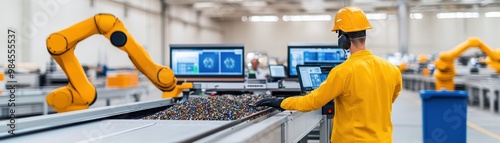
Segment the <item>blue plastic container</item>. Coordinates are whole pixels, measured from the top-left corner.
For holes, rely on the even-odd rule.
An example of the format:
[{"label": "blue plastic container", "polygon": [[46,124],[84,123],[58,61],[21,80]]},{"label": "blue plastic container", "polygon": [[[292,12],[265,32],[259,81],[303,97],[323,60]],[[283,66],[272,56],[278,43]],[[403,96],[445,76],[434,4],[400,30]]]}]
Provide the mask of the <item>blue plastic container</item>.
[{"label": "blue plastic container", "polygon": [[466,143],[467,115],[467,104],[468,96],[467,92],[463,91],[442,91],[428,90],[424,90],[420,92],[420,94],[422,100],[423,132],[423,143]]}]

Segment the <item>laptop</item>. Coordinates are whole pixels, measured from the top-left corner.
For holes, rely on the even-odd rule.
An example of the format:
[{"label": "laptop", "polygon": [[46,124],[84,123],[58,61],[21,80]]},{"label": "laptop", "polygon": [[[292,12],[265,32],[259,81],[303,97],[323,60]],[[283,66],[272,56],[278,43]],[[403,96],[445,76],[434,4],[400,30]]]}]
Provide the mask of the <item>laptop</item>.
[{"label": "laptop", "polygon": [[269,66],[270,76],[272,78],[286,78],[287,76],[285,71],[285,67],[282,65],[271,65]]},{"label": "laptop", "polygon": [[308,93],[318,88],[327,78],[330,71],[333,67],[334,66],[323,67],[319,65],[299,65],[295,68],[297,68],[297,74],[298,74],[301,91],[304,93]]},{"label": "laptop", "polygon": [[[309,93],[314,90],[318,88],[327,78],[330,71],[333,67],[333,66],[308,65],[307,65],[299,65],[295,68],[297,68],[297,72],[299,79],[300,86],[302,93]],[[321,108],[322,115],[326,115],[328,119],[332,119],[334,115],[334,100],[330,101],[325,105]]]}]

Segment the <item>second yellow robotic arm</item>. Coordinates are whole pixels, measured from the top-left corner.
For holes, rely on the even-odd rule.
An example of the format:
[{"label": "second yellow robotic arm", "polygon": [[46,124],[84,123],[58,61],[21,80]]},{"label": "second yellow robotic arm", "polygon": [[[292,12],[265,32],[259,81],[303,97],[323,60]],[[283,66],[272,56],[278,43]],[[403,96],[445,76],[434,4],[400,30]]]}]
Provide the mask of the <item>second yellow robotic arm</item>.
[{"label": "second yellow robotic arm", "polygon": [[435,62],[436,72],[435,70],[434,76],[436,79],[435,87],[436,85],[436,90],[440,90],[444,89],[449,90],[453,90],[455,89],[453,77],[454,78],[456,74],[454,63],[454,60],[462,54],[466,50],[471,47],[477,47],[494,61],[500,61],[500,55],[493,51],[477,37],[470,37],[468,40],[458,45],[452,50],[440,53],[439,58]]},{"label": "second yellow robotic arm", "polygon": [[[486,63],[489,67],[494,69],[497,74],[500,73],[500,61],[498,60],[496,60],[496,61],[491,58],[491,56],[488,56],[485,60]],[[492,52],[494,52],[494,55],[500,56],[500,48],[499,48],[497,49],[496,49]]]},{"label": "second yellow robotic arm", "polygon": [[83,21],[68,28],[50,35],[47,39],[47,50],[60,66],[68,77],[69,81],[67,86],[56,89],[47,96],[46,102],[58,112],[64,112],[76,110],[86,109],[96,100],[97,96],[96,90],[88,80],[80,64],[74,54],[74,50],[77,43],[95,34],[101,34],[110,40],[111,44],[126,52],[133,63],[157,88],[163,91],[163,98],[176,97],[183,89],[192,88],[192,83],[185,83],[177,87],[177,81],[172,70],[167,67],[159,65],[153,62],[149,55],[142,46],[136,42],[127,30],[121,21],[111,14],[98,14],[93,17]]}]

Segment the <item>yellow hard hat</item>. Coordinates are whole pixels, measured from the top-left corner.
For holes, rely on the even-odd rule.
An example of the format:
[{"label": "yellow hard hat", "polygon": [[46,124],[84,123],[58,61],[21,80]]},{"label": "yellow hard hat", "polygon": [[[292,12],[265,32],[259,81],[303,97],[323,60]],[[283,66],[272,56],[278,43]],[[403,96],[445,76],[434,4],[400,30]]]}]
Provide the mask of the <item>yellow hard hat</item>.
[{"label": "yellow hard hat", "polygon": [[332,32],[337,32],[335,31],[341,30],[344,32],[351,32],[362,31],[368,29],[372,29],[372,28],[366,16],[362,10],[357,7],[351,6],[347,7],[345,7],[339,10],[335,17],[334,21],[334,25],[332,29]]}]

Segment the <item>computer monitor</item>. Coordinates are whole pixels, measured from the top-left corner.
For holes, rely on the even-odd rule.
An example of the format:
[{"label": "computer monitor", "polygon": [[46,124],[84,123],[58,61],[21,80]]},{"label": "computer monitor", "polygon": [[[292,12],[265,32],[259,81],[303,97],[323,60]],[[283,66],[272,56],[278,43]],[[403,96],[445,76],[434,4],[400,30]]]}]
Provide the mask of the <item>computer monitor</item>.
[{"label": "computer monitor", "polygon": [[244,78],[244,66],[243,62],[244,56],[244,48],[243,44],[171,44],[170,47],[170,66],[174,72],[176,77],[194,77],[199,78],[203,77],[212,78],[216,77],[217,78]]},{"label": "computer monitor", "polygon": [[324,70],[320,65],[298,65],[296,69],[297,69],[298,73],[299,81],[301,89],[302,92],[306,93],[316,89],[317,88],[327,79],[329,72],[328,70]]},{"label": "computer monitor", "polygon": [[330,44],[324,43],[326,44],[288,44],[288,77],[297,77],[296,65],[324,65],[322,66],[328,65],[335,66],[345,61],[349,54],[335,44]]},{"label": "computer monitor", "polygon": [[272,78],[286,78],[286,76],[285,67],[282,65],[271,65],[269,66],[270,76]]}]

